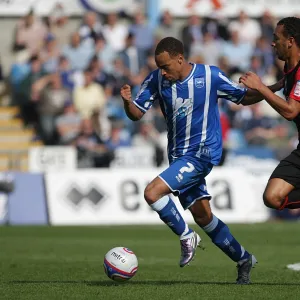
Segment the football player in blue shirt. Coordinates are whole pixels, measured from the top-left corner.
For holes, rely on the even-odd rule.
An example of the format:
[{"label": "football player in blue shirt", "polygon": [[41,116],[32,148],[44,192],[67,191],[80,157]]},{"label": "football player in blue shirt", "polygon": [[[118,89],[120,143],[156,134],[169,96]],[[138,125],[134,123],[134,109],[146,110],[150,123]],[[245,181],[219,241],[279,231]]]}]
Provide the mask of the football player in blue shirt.
[{"label": "football player in blue shirt", "polygon": [[[130,85],[124,85],[121,90],[121,94],[127,116],[134,121],[140,120],[155,101],[159,101],[168,129],[168,157],[170,166],[151,182],[147,186],[144,193],[145,201],[156,211],[163,222],[180,238],[181,250],[180,267],[187,265],[192,259],[201,240],[200,236],[189,227],[171,199],[165,196],[171,193],[178,197],[184,209],[190,209],[196,223],[208,234],[214,244],[218,247],[237,264],[238,270],[237,284],[250,284],[250,273],[257,261],[255,257],[243,248],[231,233],[228,227],[211,212],[209,201],[211,197],[207,190],[205,178],[220,161],[222,150],[221,128],[218,107],[218,98],[226,99],[237,104],[250,105],[262,100],[262,96],[257,92],[243,88],[226,77],[218,67],[191,63],[185,60],[182,42],[172,37],[168,37],[161,40],[158,44],[155,51],[155,60],[158,68],[146,77],[135,100],[132,100]],[[272,86],[272,90],[280,89],[280,87]]]}]

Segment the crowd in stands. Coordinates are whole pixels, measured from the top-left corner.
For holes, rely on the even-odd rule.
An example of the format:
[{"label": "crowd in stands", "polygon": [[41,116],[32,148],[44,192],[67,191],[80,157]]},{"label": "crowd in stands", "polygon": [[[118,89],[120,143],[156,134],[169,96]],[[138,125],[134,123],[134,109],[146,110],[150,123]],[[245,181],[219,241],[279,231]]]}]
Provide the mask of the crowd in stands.
[{"label": "crowd in stands", "polygon": [[[194,15],[189,16],[182,25],[174,20],[174,16],[168,11],[163,12],[156,30],[150,27],[144,14],[140,11],[131,17],[114,13],[106,15],[99,15],[93,12],[86,12],[77,30],[71,34],[64,29],[70,20],[60,5],[50,16],[41,19],[31,13],[19,20],[17,24],[12,49],[16,57],[9,74],[1,75],[8,77],[13,105],[19,106],[25,125],[36,129],[37,135],[46,145],[76,145],[83,166],[88,164],[87,157],[91,165],[96,167],[107,166],[113,157],[114,150],[121,146],[136,146],[153,145],[158,151],[166,146],[166,128],[158,103],[148,112],[140,122],[133,122],[127,119],[119,92],[122,85],[127,82],[132,86],[133,94],[137,93],[139,86],[146,75],[156,68],[153,53],[157,43],[162,37],[171,36],[181,39],[184,43],[186,57],[193,62],[217,65],[235,82],[244,71],[252,70],[262,77],[265,83],[270,84],[282,78],[282,63],[275,59],[271,45],[273,30],[277,20],[267,11],[258,19],[249,18],[243,11],[234,19],[228,19],[216,13],[207,18]],[[236,149],[251,146],[267,147],[273,149],[277,158],[281,158],[288,151],[295,146],[297,136],[293,125],[283,119],[264,102],[250,107],[239,106],[220,100],[220,111],[225,149]]]}]

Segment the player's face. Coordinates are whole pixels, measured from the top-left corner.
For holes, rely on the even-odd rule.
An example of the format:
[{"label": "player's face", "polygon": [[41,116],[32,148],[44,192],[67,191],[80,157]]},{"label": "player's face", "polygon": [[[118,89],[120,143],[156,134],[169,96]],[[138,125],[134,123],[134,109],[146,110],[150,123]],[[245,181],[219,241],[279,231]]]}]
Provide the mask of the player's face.
[{"label": "player's face", "polygon": [[283,34],[283,25],[278,25],[275,29],[274,33],[273,34],[273,39],[272,44],[271,44],[275,51],[275,53],[278,58],[279,59],[285,61],[288,57],[291,44],[290,38],[286,38]]},{"label": "player's face", "polygon": [[167,80],[172,81],[176,81],[180,78],[180,74],[182,70],[183,56],[180,54],[176,56],[172,57],[170,56],[168,52],[163,52],[160,54],[155,56],[155,60],[157,67],[161,70],[162,76],[164,76]]}]

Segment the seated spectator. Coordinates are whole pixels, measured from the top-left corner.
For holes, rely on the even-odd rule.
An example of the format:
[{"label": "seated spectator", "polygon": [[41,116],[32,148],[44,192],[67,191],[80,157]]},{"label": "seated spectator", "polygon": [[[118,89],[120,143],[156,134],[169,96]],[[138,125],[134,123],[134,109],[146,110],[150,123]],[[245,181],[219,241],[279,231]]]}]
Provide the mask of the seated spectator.
[{"label": "seated spectator", "polygon": [[221,55],[226,57],[228,60],[229,64],[231,68],[236,68],[243,72],[244,71],[248,71],[248,70],[250,63],[250,59],[253,52],[253,48],[251,44],[252,43],[242,41],[240,40],[238,31],[231,31],[231,37],[229,41],[225,42],[224,43]]},{"label": "seated spectator", "polygon": [[78,70],[71,69],[70,64],[68,60],[65,56],[61,56],[59,59],[58,72],[59,73],[61,78],[62,84],[65,88],[71,91],[77,86],[81,86],[84,85],[84,76],[82,71]]},{"label": "seated spectator", "polygon": [[210,32],[207,32],[203,34],[203,41],[200,43],[193,43],[191,47],[190,54],[191,56],[195,56],[200,54],[203,56],[205,64],[213,65],[217,65],[219,56],[220,56],[220,49],[222,46],[221,42],[217,40],[215,40],[213,36]]},{"label": "seated spectator", "polygon": [[43,63],[43,68],[46,73],[53,73],[57,71],[58,69],[59,59],[60,55],[60,51],[57,45],[56,38],[52,35],[48,35],[46,39],[45,40],[45,45],[43,49],[41,50],[40,55],[41,59]]},{"label": "seated spectator", "polygon": [[111,134],[109,138],[106,142],[107,147],[112,150],[114,150],[119,147],[126,147],[131,146],[131,140],[130,133],[125,129],[124,124],[122,121],[112,120],[112,125]]},{"label": "seated spectator", "polygon": [[134,42],[138,50],[142,51],[146,54],[150,53],[150,52],[153,47],[154,42],[153,31],[151,27],[147,24],[145,16],[142,11],[138,11],[134,16],[134,23],[130,26],[129,30],[130,34],[131,32],[135,38]]},{"label": "seated spectator", "polygon": [[261,61],[263,66],[267,71],[274,66],[274,53],[271,44],[266,38],[262,36],[257,40],[255,48],[253,52],[253,56],[257,56],[261,58]]},{"label": "seated spectator", "polygon": [[75,138],[79,135],[80,131],[81,122],[81,118],[79,114],[77,113],[73,104],[72,101],[68,100],[64,105],[64,109],[62,114],[56,118],[55,122],[56,130],[58,134],[59,139],[58,137],[59,144],[66,145],[68,145],[73,142]]},{"label": "seated spectator", "polygon": [[100,37],[103,38],[102,29],[102,25],[98,20],[97,16],[95,12],[89,11],[84,16],[83,24],[80,26],[79,30],[79,34],[82,40],[89,39],[89,38],[95,41],[94,42]]},{"label": "seated spectator", "polygon": [[196,44],[201,44],[203,40],[204,26],[201,17],[197,15],[194,14],[188,17],[188,24],[183,26],[182,30],[181,31],[181,38],[183,42],[184,46],[184,50],[187,56],[190,56],[191,52],[190,52],[193,45]]},{"label": "seated spectator", "polygon": [[85,70],[84,75],[84,86],[79,86],[74,89],[73,96],[75,107],[78,112],[83,119],[93,119],[94,123],[94,127],[97,133],[103,138],[109,135],[110,129],[110,125],[107,118],[106,106],[107,100],[104,90],[102,86],[94,82],[93,70],[89,68]]},{"label": "seated spectator", "polygon": [[127,25],[124,24],[119,21],[119,16],[115,13],[111,13],[107,15],[107,21],[105,25],[103,27],[103,34],[106,41],[112,48],[115,52],[119,52],[123,50],[125,47],[125,41],[126,37],[128,34],[128,29]]},{"label": "seated spectator", "polygon": [[138,75],[140,71],[145,65],[146,60],[145,51],[137,48],[135,44],[135,37],[134,35],[130,33],[126,38],[125,47],[125,49],[119,53],[119,58],[122,60],[123,64],[128,70],[132,76]]},{"label": "seated spectator", "polygon": [[117,56],[117,54],[111,46],[106,42],[104,38],[97,38],[95,42],[95,53],[97,56],[99,61],[102,63],[104,71],[110,74],[112,74],[114,71],[113,63]]},{"label": "seated spectator", "polygon": [[160,21],[155,31],[155,36],[156,40],[160,40],[166,37],[171,36],[177,38],[177,39],[181,37],[180,36],[179,28],[174,20],[174,18],[170,11],[166,10],[167,11],[164,11],[160,18]]},{"label": "seated spectator", "polygon": [[259,104],[251,106],[252,115],[253,113],[252,118],[245,123],[244,132],[246,139],[249,145],[263,146],[267,145],[268,141],[277,137],[276,130],[277,120],[266,117],[263,115]]},{"label": "seated spectator", "polygon": [[63,87],[59,74],[53,74],[42,78],[33,85],[33,92],[32,96],[37,105],[37,109],[39,114],[40,134],[45,144],[52,145],[56,143],[57,139],[55,128],[55,121],[58,115],[60,115],[63,111],[65,103],[71,99],[71,93]]},{"label": "seated spectator", "polygon": [[237,32],[239,36],[239,40],[243,43],[249,43],[253,46],[255,45],[256,41],[261,35],[261,30],[260,25],[258,21],[254,19],[249,17],[244,11],[240,11],[238,18],[238,20],[233,20],[233,21],[229,23],[229,28],[230,32]]},{"label": "seated spectator", "polygon": [[43,42],[47,35],[47,28],[39,19],[34,16],[33,11],[30,12],[17,23],[16,34],[13,50],[17,51],[25,49],[29,50],[31,54],[37,54],[41,48],[43,44]]},{"label": "seated spectator", "polygon": [[45,75],[44,71],[42,69],[42,62],[38,56],[32,56],[29,61],[29,66],[30,70],[28,74],[22,79],[19,85],[17,90],[15,90],[15,95],[16,103],[20,108],[21,112],[21,116],[24,121],[25,125],[36,125],[38,122],[38,117],[36,109],[36,104],[32,98],[32,86],[34,83]]},{"label": "seated spectator", "polygon": [[112,151],[108,149],[103,141],[96,133],[91,120],[89,119],[83,119],[81,125],[81,129],[79,134],[72,144],[77,147],[78,153],[78,160],[79,158],[78,166],[83,168],[92,167],[98,168],[101,167],[109,167],[110,163],[114,157]]},{"label": "seated spectator", "polygon": [[155,149],[155,162],[156,166],[160,166],[163,163],[165,155],[164,154],[164,149],[165,145],[166,137],[164,133],[159,133],[156,129],[152,123],[146,120],[144,122],[144,120],[139,123],[139,126],[138,133],[135,134],[132,139],[132,144],[133,146],[144,147],[154,147]]},{"label": "seated spectator", "polygon": [[99,60],[97,56],[94,56],[91,61],[89,67],[92,70],[94,81],[95,82],[102,86],[104,89],[111,83],[112,79],[112,75],[109,74],[104,70],[102,62],[100,61]]},{"label": "seated spectator", "polygon": [[60,47],[65,44],[66,40],[70,39],[69,38],[69,33],[73,28],[69,20],[66,8],[63,4],[62,1],[61,3],[57,3],[53,8],[49,15],[48,20],[49,33],[53,36],[54,36],[57,42],[57,45]]},{"label": "seated spectator", "polygon": [[89,68],[84,71],[84,85],[80,87],[76,87],[74,90],[74,101],[75,107],[83,119],[90,119],[94,113],[99,113],[105,107],[106,103],[106,98],[103,87],[97,83],[93,82],[94,79],[92,69]]},{"label": "seated spectator", "polygon": [[95,51],[94,50],[94,44],[90,41],[86,41],[81,42],[79,33],[76,32],[71,35],[70,42],[69,44],[64,46],[63,49],[63,54],[69,61],[72,69],[77,70],[83,70],[87,68],[91,59],[93,56]]},{"label": "seated spectator", "polygon": [[30,64],[28,63],[30,56],[29,51],[25,50],[21,50],[23,51],[18,51],[15,56],[14,62],[11,66],[10,72],[9,75],[9,82],[11,89],[12,104],[14,105],[18,105],[18,99],[17,97],[18,93],[21,83],[26,76],[30,73]]}]

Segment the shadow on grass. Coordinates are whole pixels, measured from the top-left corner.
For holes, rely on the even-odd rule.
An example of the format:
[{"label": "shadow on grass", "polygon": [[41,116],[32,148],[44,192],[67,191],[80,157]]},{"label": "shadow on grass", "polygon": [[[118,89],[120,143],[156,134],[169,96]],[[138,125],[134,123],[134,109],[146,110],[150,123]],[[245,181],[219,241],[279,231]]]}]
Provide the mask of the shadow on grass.
[{"label": "shadow on grass", "polygon": [[[99,286],[103,287],[129,285],[129,286],[136,285],[148,285],[159,286],[180,285],[185,284],[208,285],[237,285],[233,282],[222,282],[208,281],[204,282],[198,281],[180,280],[176,281],[168,281],[164,280],[158,281],[143,281],[135,280],[123,283],[119,283],[107,280],[99,281],[82,281],[78,280],[78,281],[73,280],[67,281],[61,280],[17,280],[13,281],[9,281],[5,283],[12,284],[84,284],[88,286]],[[292,282],[286,283],[282,282],[278,283],[274,282],[254,282],[250,285],[271,286],[299,286],[299,282],[291,283]]]}]

